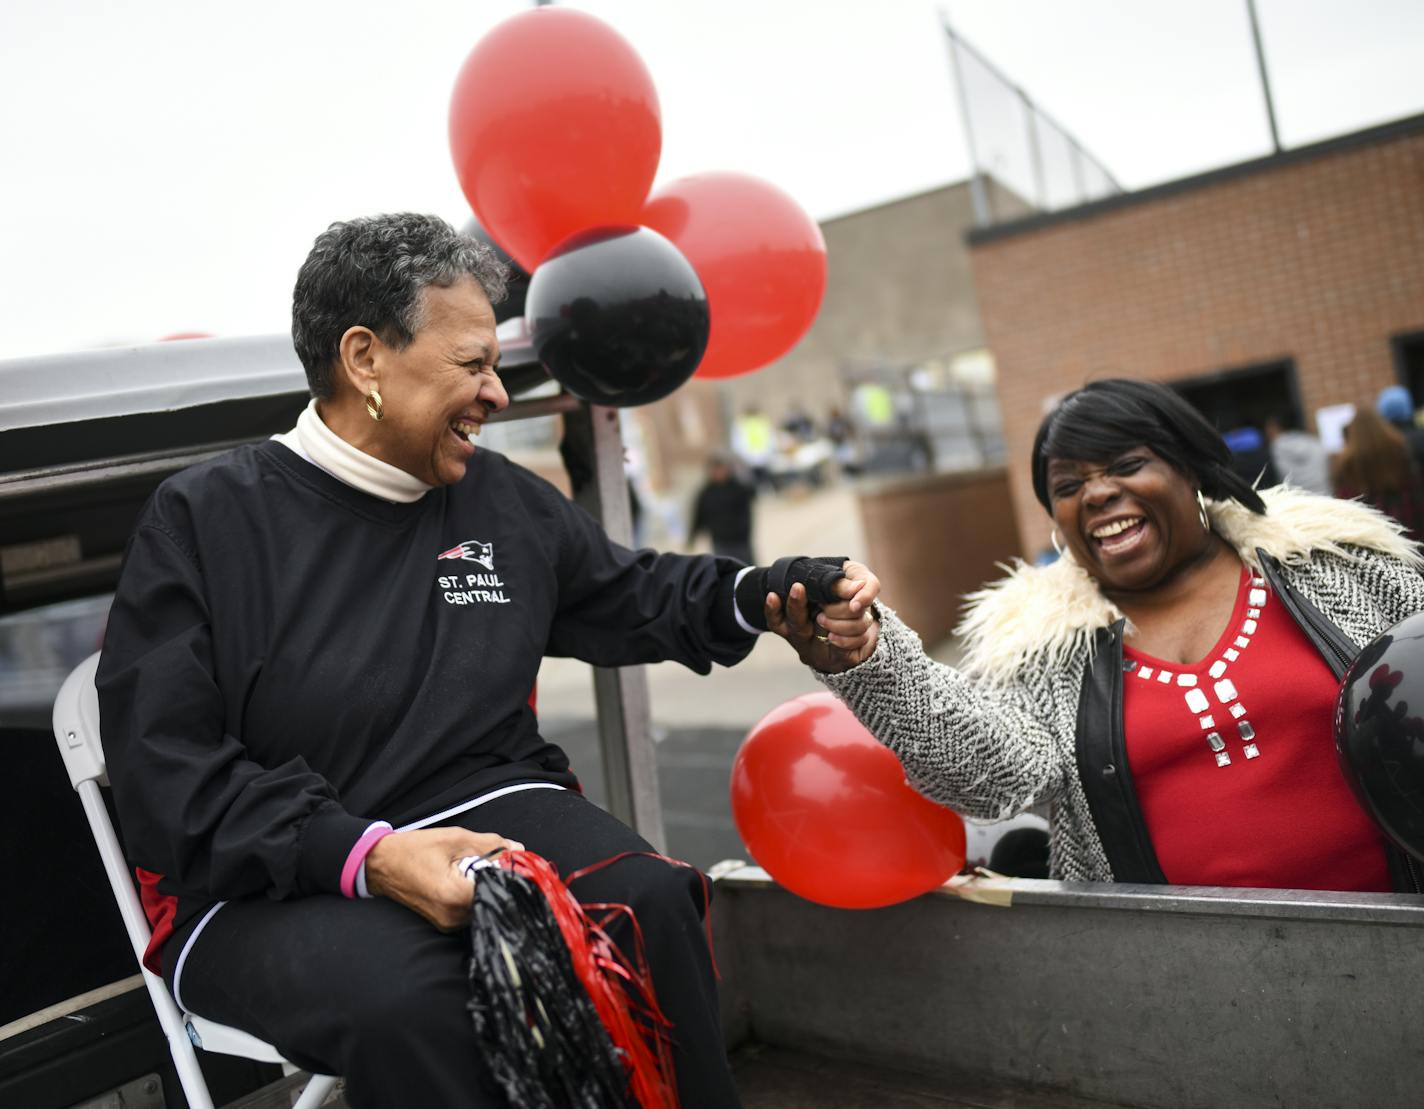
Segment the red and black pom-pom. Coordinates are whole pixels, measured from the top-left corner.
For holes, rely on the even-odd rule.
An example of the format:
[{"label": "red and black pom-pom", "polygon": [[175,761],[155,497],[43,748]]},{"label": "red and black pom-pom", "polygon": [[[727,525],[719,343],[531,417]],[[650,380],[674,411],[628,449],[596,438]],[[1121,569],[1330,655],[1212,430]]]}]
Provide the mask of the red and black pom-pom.
[{"label": "red and black pom-pom", "polygon": [[[510,1105],[535,1109],[677,1109],[670,1049],[670,1025],[657,1006],[636,923],[626,905],[580,905],[552,865],[533,852],[506,852],[477,872],[470,929],[472,952],[469,964],[470,1008],[479,1043]],[[627,914],[635,940],[631,959],[618,949],[604,930],[615,917]]]}]

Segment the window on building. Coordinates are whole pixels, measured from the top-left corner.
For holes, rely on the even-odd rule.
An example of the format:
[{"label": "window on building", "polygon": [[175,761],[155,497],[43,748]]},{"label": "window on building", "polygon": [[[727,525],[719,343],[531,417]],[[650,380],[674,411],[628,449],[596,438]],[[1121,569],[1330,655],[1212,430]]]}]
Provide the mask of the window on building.
[{"label": "window on building", "polygon": [[1300,420],[1303,415],[1295,367],[1291,359],[1217,372],[1172,383],[1173,387],[1223,433],[1246,427],[1262,430],[1269,418]]}]

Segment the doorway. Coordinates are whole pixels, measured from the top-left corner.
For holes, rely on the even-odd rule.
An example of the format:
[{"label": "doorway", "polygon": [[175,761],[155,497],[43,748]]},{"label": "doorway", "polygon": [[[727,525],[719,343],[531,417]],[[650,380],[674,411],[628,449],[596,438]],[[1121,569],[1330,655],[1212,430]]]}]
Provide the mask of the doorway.
[{"label": "doorway", "polygon": [[1392,337],[1391,342],[1398,381],[1409,389],[1415,410],[1424,407],[1424,331]]},{"label": "doorway", "polygon": [[[1300,422],[1303,416],[1294,360],[1285,360],[1217,372],[1171,383],[1174,389],[1203,413],[1221,433],[1247,427],[1259,430],[1273,417],[1287,426],[1303,426]],[[1424,387],[1424,371],[1421,371],[1421,387]]]}]

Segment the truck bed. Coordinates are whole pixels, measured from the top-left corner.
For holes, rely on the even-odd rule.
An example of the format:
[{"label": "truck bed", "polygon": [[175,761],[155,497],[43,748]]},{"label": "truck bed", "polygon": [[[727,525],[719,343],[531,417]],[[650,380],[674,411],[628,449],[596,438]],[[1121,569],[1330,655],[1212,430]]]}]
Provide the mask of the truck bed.
[{"label": "truck bed", "polygon": [[1107,1103],[1062,1095],[1041,1093],[990,1081],[943,1078],[778,1048],[744,1046],[733,1053],[734,1068],[745,1109],[1095,1109],[1102,1109]]},{"label": "truck bed", "polygon": [[[1417,1031],[1424,1023],[1424,895],[1117,885],[1000,879],[967,891],[993,903],[970,903],[946,889],[888,909],[849,912],[813,905],[780,889],[756,868],[718,868],[713,916],[726,1038],[740,1060],[751,1105],[768,1083],[783,1082],[788,1095],[803,1081],[802,1105],[1121,1105],[1158,1109],[1260,1109],[1413,1105],[1424,1087],[1424,1052]],[[822,1060],[855,1060],[887,1071],[837,1061],[814,1086]],[[878,1081],[886,1092],[857,1101],[853,1094]]]},{"label": "truck bed", "polygon": [[[952,1080],[780,1048],[746,1045],[733,1052],[732,1061],[744,1109],[1101,1109],[1109,1103],[1029,1091],[999,1083],[965,1079]],[[291,1092],[301,1082],[295,1077],[276,1084],[232,1106],[228,1109],[289,1109]],[[327,1109],[345,1109],[346,1102],[338,1096],[327,1103]]]}]

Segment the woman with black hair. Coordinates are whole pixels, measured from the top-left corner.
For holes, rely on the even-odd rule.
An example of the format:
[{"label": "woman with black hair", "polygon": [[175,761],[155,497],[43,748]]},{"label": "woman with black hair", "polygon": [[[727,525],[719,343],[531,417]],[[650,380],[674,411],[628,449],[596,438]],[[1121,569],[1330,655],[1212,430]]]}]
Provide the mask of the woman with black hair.
[{"label": "woman with black hair", "polygon": [[1005,578],[974,595],[962,628],[968,652],[961,671],[927,657],[917,636],[886,608],[877,610],[876,638],[852,651],[824,651],[797,600],[769,622],[798,648],[821,647],[820,678],[901,761],[918,790],[972,818],[999,821],[1046,800],[1052,809],[1051,876],[1061,879],[1355,890],[1418,889],[1410,864],[1391,850],[1354,800],[1335,762],[1331,718],[1340,675],[1365,643],[1424,604],[1421,556],[1396,523],[1369,507],[1283,488],[1259,493],[1233,472],[1226,444],[1197,411],[1163,385],[1106,379],[1072,393],[1043,421],[1032,448],[1035,494],[1052,517],[1061,560],[1046,567],[1016,566]]}]

